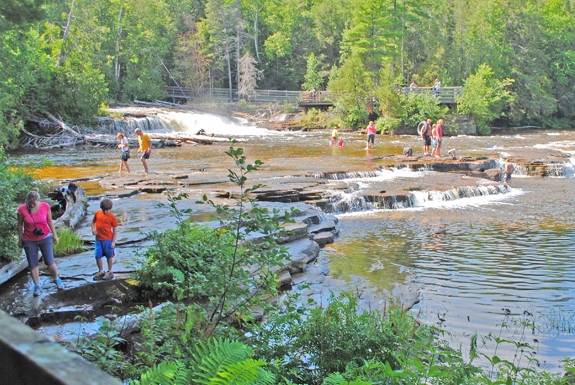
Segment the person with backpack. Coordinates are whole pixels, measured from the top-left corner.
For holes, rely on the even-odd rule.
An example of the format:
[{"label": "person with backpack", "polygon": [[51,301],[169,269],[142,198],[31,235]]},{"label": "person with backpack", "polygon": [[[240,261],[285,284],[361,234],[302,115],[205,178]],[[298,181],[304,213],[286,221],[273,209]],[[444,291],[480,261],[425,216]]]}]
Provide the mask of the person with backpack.
[{"label": "person with backpack", "polygon": [[418,125],[417,130],[420,134],[423,140],[424,146],[424,156],[428,156],[430,155],[429,150],[429,148],[431,144],[431,127],[432,121],[431,119],[427,119],[427,121],[421,121]]}]

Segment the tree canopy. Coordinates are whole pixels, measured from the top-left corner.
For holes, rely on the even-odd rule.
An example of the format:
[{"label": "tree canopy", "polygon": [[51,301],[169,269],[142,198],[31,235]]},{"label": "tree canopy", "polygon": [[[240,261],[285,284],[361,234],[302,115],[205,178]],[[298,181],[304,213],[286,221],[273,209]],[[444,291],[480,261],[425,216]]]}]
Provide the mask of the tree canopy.
[{"label": "tree canopy", "polygon": [[50,111],[76,123],[88,123],[103,105],[112,101],[153,100],[163,98],[165,85],[186,85],[199,95],[211,86],[238,90],[242,84],[242,58],[253,57],[252,71],[261,71],[256,84],[258,88],[298,90],[319,86],[347,93],[340,107],[345,111],[363,108],[365,98],[389,94],[380,87],[404,86],[414,81],[421,86],[432,86],[434,78],[440,78],[444,87],[479,83],[476,73],[489,74],[488,84],[506,83],[510,94],[485,116],[484,124],[498,118],[502,125],[538,125],[546,127],[572,126],[575,113],[575,11],[571,0],[437,0],[433,2],[418,0],[203,0],[21,0],[2,0],[0,4],[0,69],[2,76],[0,91],[1,124],[6,127],[0,139],[4,144],[13,140],[24,120],[32,114]]}]

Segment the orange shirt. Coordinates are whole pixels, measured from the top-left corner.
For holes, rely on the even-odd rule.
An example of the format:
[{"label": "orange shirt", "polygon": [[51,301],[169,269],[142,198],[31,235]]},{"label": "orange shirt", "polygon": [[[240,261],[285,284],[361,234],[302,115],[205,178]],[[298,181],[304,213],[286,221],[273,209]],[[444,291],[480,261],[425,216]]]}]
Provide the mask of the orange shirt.
[{"label": "orange shirt", "polygon": [[114,228],[118,227],[118,223],[116,217],[111,213],[103,214],[105,213],[101,210],[95,213],[92,223],[95,223],[97,232],[96,239],[99,240],[112,240],[113,236],[112,227]]}]

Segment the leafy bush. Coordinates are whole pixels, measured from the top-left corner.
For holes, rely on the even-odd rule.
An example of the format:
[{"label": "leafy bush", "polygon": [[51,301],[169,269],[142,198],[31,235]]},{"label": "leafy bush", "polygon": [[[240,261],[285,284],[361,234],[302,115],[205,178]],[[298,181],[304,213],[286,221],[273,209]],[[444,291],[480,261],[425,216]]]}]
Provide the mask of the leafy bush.
[{"label": "leafy bush", "polygon": [[374,124],[377,131],[383,134],[391,132],[396,129],[400,127],[401,127],[401,123],[402,123],[400,119],[389,117],[391,116],[384,116],[377,119]]},{"label": "leafy bush", "polygon": [[[202,203],[207,203],[215,209],[221,227],[215,231],[202,226],[190,225],[176,205],[181,196],[170,199],[170,206],[178,221],[177,229],[151,235],[156,244],[146,251],[143,267],[135,275],[140,281],[140,295],[144,297],[205,300],[208,305],[204,328],[204,334],[211,336],[224,320],[250,319],[253,306],[267,307],[263,295],[276,294],[276,276],[273,270],[289,257],[285,247],[278,246],[276,239],[282,235],[279,210],[270,212],[249,198],[249,194],[258,189],[261,185],[245,188],[248,173],[256,171],[263,163],[257,160],[252,164],[248,164],[241,148],[235,149],[232,145],[226,153],[234,161],[238,172],[229,169],[228,179],[240,188],[240,195],[232,197],[236,206],[217,205],[204,194]],[[264,236],[256,241],[247,242],[246,238],[255,231]],[[290,221],[290,211],[282,214],[286,221]]]},{"label": "leafy bush", "polygon": [[42,166],[38,165],[28,164],[18,164],[11,160],[2,147],[0,147],[0,188],[2,192],[0,199],[0,261],[8,261],[17,259],[21,253],[18,247],[18,242],[17,217],[16,213],[19,202],[23,202],[27,194],[35,184],[33,175],[30,171]]},{"label": "leafy bush", "polygon": [[415,94],[411,93],[402,97],[401,108],[401,115],[398,117],[402,120],[402,124],[406,126],[416,126],[421,121],[430,118],[434,122],[441,118],[445,119],[449,113],[449,108],[439,104],[437,99],[434,95],[426,94]]},{"label": "leafy bush", "polygon": [[59,243],[54,245],[54,256],[58,257],[65,256],[81,252],[81,251],[85,250],[84,243],[83,239],[71,229],[65,228],[58,233]]},{"label": "leafy bush", "polygon": [[465,85],[463,89],[463,95],[457,99],[458,107],[458,113],[465,114],[470,114],[477,126],[477,132],[481,135],[489,135],[491,131],[489,124],[492,120],[500,117],[507,102],[512,100],[511,94],[507,89],[514,81],[510,79],[506,79],[502,81],[493,78],[494,71],[487,65],[483,64],[477,68],[476,73],[469,76],[465,81]]},{"label": "leafy bush", "polygon": [[417,325],[414,319],[401,310],[386,312],[360,310],[356,299],[353,295],[345,294],[339,297],[331,296],[329,305],[325,307],[307,308],[296,306],[294,299],[290,299],[281,310],[269,317],[263,326],[253,326],[252,331],[252,343],[256,347],[256,357],[274,365],[278,375],[298,383],[321,384],[324,378],[335,372],[345,372],[350,365],[360,367],[366,361],[388,362],[395,371],[401,367],[398,357],[408,358],[420,351],[416,344],[429,346],[434,339],[428,327]]},{"label": "leafy bush", "polygon": [[368,114],[367,111],[362,110],[358,109],[352,109],[346,114],[344,116],[343,120],[347,126],[352,127],[358,127],[366,122],[368,118]]}]

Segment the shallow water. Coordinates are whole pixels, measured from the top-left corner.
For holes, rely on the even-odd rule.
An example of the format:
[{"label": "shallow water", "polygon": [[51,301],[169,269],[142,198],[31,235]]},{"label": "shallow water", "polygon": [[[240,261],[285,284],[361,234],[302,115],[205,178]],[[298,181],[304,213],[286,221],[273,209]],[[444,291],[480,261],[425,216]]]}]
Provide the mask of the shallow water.
[{"label": "shallow water", "polygon": [[[526,340],[538,348],[537,360],[555,367],[563,356],[575,356],[575,339],[572,334],[575,310],[575,211],[573,167],[571,157],[575,152],[575,131],[556,130],[509,132],[486,137],[459,136],[445,138],[443,152],[454,147],[459,155],[499,157],[509,155],[530,159],[563,158],[567,164],[562,177],[545,178],[514,176],[510,191],[503,194],[450,200],[420,201],[415,208],[392,210],[366,210],[339,215],[341,232],[335,243],[325,247],[320,255],[331,259],[331,275],[346,282],[349,290],[377,289],[383,299],[394,287],[406,283],[414,283],[421,288],[421,301],[413,310],[424,321],[454,334],[454,344],[461,343],[464,350],[469,346],[468,337],[475,332],[482,336],[492,333],[497,334],[507,308],[516,319],[526,310],[536,315],[539,332]],[[388,154],[401,154],[404,147],[413,147],[415,153],[422,153],[420,139],[412,136],[377,136],[375,150],[365,150],[364,136],[356,133],[342,133],[347,145],[341,149],[327,145],[329,133],[280,133],[250,128],[243,137],[247,142],[240,144],[249,160],[260,159],[265,163],[260,172],[250,175],[250,181],[260,183],[282,180],[289,189],[292,178],[307,174],[333,171],[356,172],[376,171],[385,163],[376,157]],[[206,173],[191,174],[190,178],[224,180],[232,162],[222,154],[229,146],[213,145],[154,150],[149,164],[154,172],[168,174],[184,173],[194,169],[206,168]],[[476,180],[457,175],[432,172],[416,172],[405,169],[378,172],[378,176],[327,182],[329,186],[353,185],[361,191],[404,191],[415,188],[445,190],[454,185],[477,184]],[[42,153],[55,164],[38,173],[42,178],[53,179],[92,177],[117,171],[120,153],[106,149],[76,149]],[[189,118],[178,116],[170,127],[193,132],[203,127],[210,134],[207,124],[226,125],[226,121],[198,124],[198,117]],[[94,182],[86,182],[87,193],[98,194],[103,193]],[[137,158],[131,158],[130,164],[134,172],[141,172],[142,166]],[[493,345],[487,344],[483,353],[493,353]],[[25,154],[26,158],[40,158],[39,153]],[[242,130],[241,126],[233,125],[230,130]]]}]

